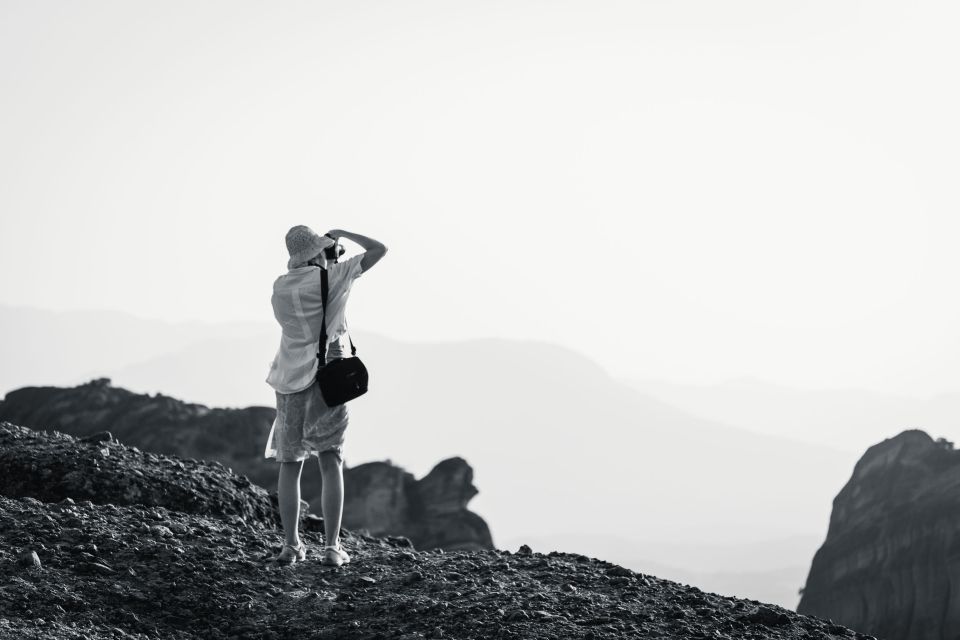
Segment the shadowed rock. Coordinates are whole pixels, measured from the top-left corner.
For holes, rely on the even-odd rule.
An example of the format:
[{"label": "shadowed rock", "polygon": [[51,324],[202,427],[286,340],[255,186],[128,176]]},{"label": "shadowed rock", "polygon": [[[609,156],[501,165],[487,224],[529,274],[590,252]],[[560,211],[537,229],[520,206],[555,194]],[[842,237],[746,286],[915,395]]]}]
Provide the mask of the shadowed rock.
[{"label": "shadowed rock", "polygon": [[344,525],[356,529],[364,529],[375,535],[399,535],[409,538],[417,549],[443,548],[448,550],[461,549],[477,550],[493,548],[492,538],[488,527],[482,518],[467,509],[467,504],[478,492],[472,483],[473,470],[463,458],[455,457],[440,462],[425,477],[418,481],[409,473],[389,463],[383,462],[366,463],[345,471],[345,496]]},{"label": "shadowed rock", "polygon": [[256,484],[272,490],[276,489],[276,468],[263,458],[263,446],[276,412],[271,407],[250,407],[242,409],[212,409],[203,405],[187,403],[168,396],[139,394],[111,385],[109,379],[102,378],[74,387],[27,387],[8,392],[0,405],[0,419],[38,430],[54,430],[82,438],[107,430],[120,442],[154,453],[218,461],[245,474]]},{"label": "shadowed rock", "polygon": [[835,499],[826,541],[816,554],[797,611],[834,620],[855,629],[888,640],[937,640],[960,637],[960,601],[954,596],[960,589],[960,456],[948,441],[935,441],[923,431],[909,430],[871,447],[857,463],[851,478]]}]

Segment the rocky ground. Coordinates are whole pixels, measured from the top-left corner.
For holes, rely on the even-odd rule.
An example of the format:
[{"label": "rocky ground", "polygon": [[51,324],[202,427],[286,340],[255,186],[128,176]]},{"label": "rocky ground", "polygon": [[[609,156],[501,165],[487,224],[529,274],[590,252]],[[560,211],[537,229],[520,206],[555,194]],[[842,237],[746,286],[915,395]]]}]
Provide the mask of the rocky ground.
[{"label": "rocky ground", "polygon": [[[208,475],[209,482],[218,482],[219,474],[206,474],[207,466],[196,466],[194,458],[218,462],[241,474],[241,478],[275,493],[277,485],[277,463],[264,458],[264,446],[277,412],[271,407],[249,407],[241,409],[210,408],[159,394],[142,394],[112,385],[109,378],[100,378],[72,387],[24,387],[7,393],[0,403],[0,420],[37,430],[58,431],[81,439],[106,430],[138,454],[139,450],[184,459],[181,469],[153,469],[161,474],[154,483],[137,483],[148,492],[164,488],[178,493],[183,488],[176,475],[187,476]],[[376,534],[409,537],[419,549],[494,549],[490,528],[482,518],[468,509],[468,503],[477,493],[470,464],[458,456],[439,462],[427,475],[419,479],[390,462],[370,462],[352,467],[344,463],[345,487],[344,523],[350,528],[365,529]],[[322,481],[315,457],[303,467],[301,478],[302,496],[319,512]],[[41,495],[27,494],[49,502],[82,490],[84,497],[101,494],[100,485],[92,481],[87,488],[67,477],[70,493],[53,486]],[[194,507],[202,507],[208,491],[192,482]],[[130,473],[129,465],[111,465],[111,473]],[[189,504],[181,502],[175,508],[194,512]],[[9,454],[10,464],[16,464],[19,455]],[[114,487],[121,492],[131,489],[121,483]],[[56,458],[41,460],[41,464],[56,464]],[[30,472],[13,476],[30,478]],[[121,447],[114,454],[126,455]]]},{"label": "rocky ground", "polygon": [[309,549],[306,561],[281,567],[268,562],[283,543],[273,496],[219,465],[138,452],[106,437],[81,441],[60,433],[47,434],[4,423],[0,429],[0,637],[7,638],[407,638],[511,638],[790,639],[867,638],[838,625],[757,602],[718,596],[574,553],[537,553],[523,546],[517,551],[418,552],[403,538],[376,538],[346,531],[343,542],[354,562],[338,569],[320,566],[322,520],[306,513],[301,534]]}]

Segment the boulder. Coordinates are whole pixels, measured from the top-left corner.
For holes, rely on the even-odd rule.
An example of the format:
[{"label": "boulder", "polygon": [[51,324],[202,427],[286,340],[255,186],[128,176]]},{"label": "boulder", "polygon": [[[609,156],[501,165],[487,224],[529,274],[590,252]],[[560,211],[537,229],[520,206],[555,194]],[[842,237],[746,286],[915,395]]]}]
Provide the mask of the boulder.
[{"label": "boulder", "polygon": [[440,462],[423,478],[417,481],[413,475],[387,462],[374,462],[363,464],[345,471],[345,492],[344,525],[353,529],[365,529],[375,536],[396,535],[408,537],[416,549],[479,550],[494,548],[489,528],[481,517],[467,509],[467,503],[479,492],[472,483],[473,470],[463,458],[453,457]]}]

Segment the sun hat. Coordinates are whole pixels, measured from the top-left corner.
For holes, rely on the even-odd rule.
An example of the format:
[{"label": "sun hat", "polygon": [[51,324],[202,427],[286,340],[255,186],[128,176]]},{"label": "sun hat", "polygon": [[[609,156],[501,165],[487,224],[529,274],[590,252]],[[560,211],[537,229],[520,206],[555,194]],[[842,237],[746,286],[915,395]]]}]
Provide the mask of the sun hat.
[{"label": "sun hat", "polygon": [[301,266],[309,260],[317,256],[325,249],[334,245],[335,241],[327,235],[321,236],[305,225],[298,225],[293,227],[287,232],[285,240],[290,257],[287,265],[289,269]]}]

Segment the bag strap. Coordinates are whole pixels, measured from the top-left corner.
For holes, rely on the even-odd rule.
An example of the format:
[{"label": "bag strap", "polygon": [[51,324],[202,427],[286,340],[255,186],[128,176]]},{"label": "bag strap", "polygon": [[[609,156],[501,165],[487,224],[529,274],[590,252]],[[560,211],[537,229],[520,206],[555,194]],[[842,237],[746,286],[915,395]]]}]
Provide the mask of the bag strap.
[{"label": "bag strap", "polygon": [[321,364],[325,363],[325,359],[327,348],[327,339],[325,315],[327,306],[328,292],[328,275],[326,270],[321,267],[321,289],[323,316],[320,342],[318,345],[318,352],[317,357],[321,360]]},{"label": "bag strap", "polygon": [[[320,345],[322,345],[322,354],[318,344],[318,352],[317,357],[325,363],[327,348],[327,337],[325,316],[329,291],[328,277],[328,273],[326,269],[321,268],[322,272],[321,277],[321,291],[323,311],[323,320],[321,334]],[[356,357],[356,349],[348,330],[348,336],[351,346],[351,355]],[[346,325],[346,318],[344,322]]]},{"label": "bag strap", "polygon": [[347,328],[348,338],[350,342],[351,346],[351,354],[352,356],[356,356],[356,349],[354,345],[352,340],[352,336],[349,331],[349,327],[347,325],[347,321],[345,316],[344,318],[344,323]]}]

